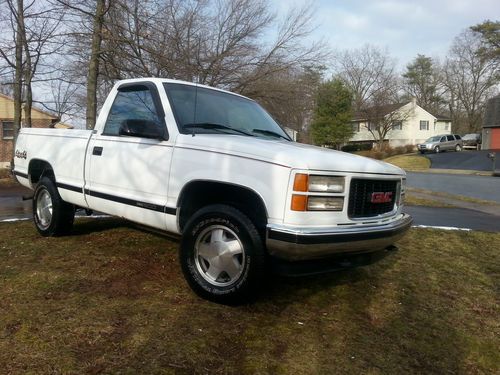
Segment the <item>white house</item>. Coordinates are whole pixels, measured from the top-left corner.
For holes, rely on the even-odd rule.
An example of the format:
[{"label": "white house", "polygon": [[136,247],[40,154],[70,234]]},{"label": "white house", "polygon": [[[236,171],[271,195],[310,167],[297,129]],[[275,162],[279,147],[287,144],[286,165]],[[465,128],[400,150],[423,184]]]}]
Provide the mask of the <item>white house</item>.
[{"label": "white house", "polygon": [[[379,110],[379,114],[389,119],[394,119],[390,125],[390,129],[385,138],[391,147],[410,145],[415,145],[424,141],[428,138],[435,135],[452,133],[452,128],[451,119],[446,116],[436,115],[432,114],[417,104],[415,100],[405,103],[400,103],[385,106]],[[372,126],[363,113],[355,114],[352,124],[355,132],[353,136],[350,140],[350,143],[362,143],[375,142],[374,137],[367,127]]]}]

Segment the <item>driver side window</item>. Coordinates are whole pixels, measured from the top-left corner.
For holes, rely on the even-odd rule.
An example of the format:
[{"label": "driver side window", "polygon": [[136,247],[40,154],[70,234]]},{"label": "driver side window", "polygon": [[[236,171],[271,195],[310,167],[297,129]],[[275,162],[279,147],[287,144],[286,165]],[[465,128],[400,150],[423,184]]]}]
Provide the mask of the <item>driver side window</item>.
[{"label": "driver side window", "polygon": [[446,137],[443,136],[440,140],[440,142],[445,142],[446,141]]},{"label": "driver side window", "polygon": [[149,88],[145,86],[137,86],[118,91],[107,118],[102,135],[119,136],[120,125],[126,120],[144,120],[156,123],[159,127],[163,127],[162,123],[158,115],[157,109],[155,105],[153,96]]}]

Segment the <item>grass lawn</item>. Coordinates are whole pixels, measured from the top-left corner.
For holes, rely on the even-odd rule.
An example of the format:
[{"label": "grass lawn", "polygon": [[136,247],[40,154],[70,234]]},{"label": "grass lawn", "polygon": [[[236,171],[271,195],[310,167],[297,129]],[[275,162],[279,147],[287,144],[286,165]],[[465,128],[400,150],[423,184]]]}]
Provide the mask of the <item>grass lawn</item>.
[{"label": "grass lawn", "polygon": [[135,229],[116,219],[78,220],[73,237],[41,238],[30,222],[0,224],[0,365],[3,373],[234,373],[311,374],[500,373],[500,314],[499,310],[500,234],[473,232],[449,232],[414,228],[399,244],[400,250],[372,266],[315,277],[290,279],[274,278],[259,299],[252,305],[233,307],[221,306],[199,299],[188,289],[177,263],[176,244],[160,236]]},{"label": "grass lawn", "polygon": [[430,160],[426,157],[413,154],[406,154],[404,155],[398,155],[394,156],[384,159],[384,161],[390,163],[408,171],[425,171],[429,169],[431,164]]},{"label": "grass lawn", "polygon": [[425,198],[414,195],[411,191],[407,191],[405,199],[405,205],[411,206],[415,206],[438,207],[456,207],[456,206],[434,199],[426,197]]}]

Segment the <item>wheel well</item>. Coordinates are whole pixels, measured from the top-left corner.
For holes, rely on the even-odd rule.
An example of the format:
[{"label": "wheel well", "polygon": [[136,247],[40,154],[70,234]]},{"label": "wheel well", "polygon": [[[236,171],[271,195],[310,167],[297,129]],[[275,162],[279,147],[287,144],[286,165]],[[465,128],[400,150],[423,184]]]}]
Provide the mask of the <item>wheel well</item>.
[{"label": "wheel well", "polygon": [[212,204],[223,203],[237,208],[250,218],[260,233],[265,233],[267,222],[267,213],[265,205],[261,197],[255,192],[245,187],[231,184],[212,181],[195,181],[188,184],[182,191],[178,200],[179,214],[179,225],[181,232],[191,216],[202,207]]},{"label": "wheel well", "polygon": [[54,179],[54,174],[53,170],[51,166],[48,162],[41,160],[35,159],[30,161],[28,169],[29,178],[32,185],[36,185],[43,176],[48,176]]}]

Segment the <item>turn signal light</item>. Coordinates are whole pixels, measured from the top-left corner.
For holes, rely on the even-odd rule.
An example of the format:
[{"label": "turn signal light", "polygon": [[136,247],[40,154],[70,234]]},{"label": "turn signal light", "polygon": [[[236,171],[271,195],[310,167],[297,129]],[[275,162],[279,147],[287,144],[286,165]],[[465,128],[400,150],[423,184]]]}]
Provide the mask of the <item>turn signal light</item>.
[{"label": "turn signal light", "polygon": [[307,196],[305,195],[294,195],[296,194],[292,195],[291,210],[294,211],[306,211],[307,207]]},{"label": "turn signal light", "polygon": [[308,190],[308,175],[306,174],[296,174],[295,176],[293,190],[296,191],[303,192],[307,192]]}]

